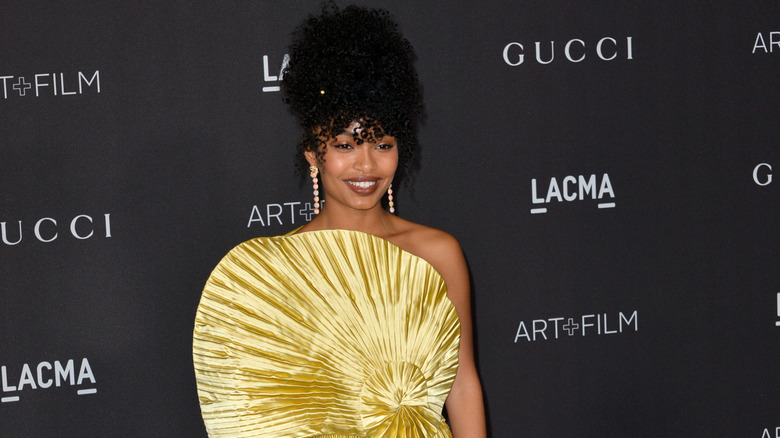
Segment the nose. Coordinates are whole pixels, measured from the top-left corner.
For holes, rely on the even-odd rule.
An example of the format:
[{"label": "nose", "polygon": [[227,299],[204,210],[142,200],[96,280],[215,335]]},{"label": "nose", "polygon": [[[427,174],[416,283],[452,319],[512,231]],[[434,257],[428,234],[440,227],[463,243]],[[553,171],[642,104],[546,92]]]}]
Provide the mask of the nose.
[{"label": "nose", "polygon": [[364,173],[369,173],[375,169],[377,165],[373,152],[374,148],[368,144],[364,143],[358,150],[353,167],[358,170]]}]

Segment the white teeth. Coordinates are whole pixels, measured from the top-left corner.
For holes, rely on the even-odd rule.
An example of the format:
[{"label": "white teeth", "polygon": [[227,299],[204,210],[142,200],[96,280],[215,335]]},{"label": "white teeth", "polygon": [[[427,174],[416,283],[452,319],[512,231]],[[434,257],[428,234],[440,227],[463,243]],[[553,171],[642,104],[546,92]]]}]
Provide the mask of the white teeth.
[{"label": "white teeth", "polygon": [[351,181],[346,181],[351,185],[356,186],[360,188],[367,188],[371,187],[376,184],[376,181],[363,181],[359,182]]}]

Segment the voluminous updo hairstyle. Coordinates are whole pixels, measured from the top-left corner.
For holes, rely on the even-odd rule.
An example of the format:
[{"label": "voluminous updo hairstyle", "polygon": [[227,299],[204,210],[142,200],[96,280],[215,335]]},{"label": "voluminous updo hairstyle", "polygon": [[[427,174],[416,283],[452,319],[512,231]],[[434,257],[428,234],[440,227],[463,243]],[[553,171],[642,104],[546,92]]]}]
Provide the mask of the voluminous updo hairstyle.
[{"label": "voluminous updo hairstyle", "polygon": [[396,137],[398,143],[399,163],[396,178],[400,180],[410,168],[416,145],[416,127],[422,112],[422,100],[417,74],[413,66],[414,56],[412,46],[400,33],[397,25],[386,10],[349,6],[341,10],[331,1],[324,6],[320,15],[308,17],[293,33],[293,41],[289,49],[290,60],[283,77],[282,85],[284,100],[298,119],[304,131],[304,136],[299,145],[299,165],[304,169],[309,168],[301,152],[314,150],[320,160],[324,142],[343,132],[352,122],[359,122],[363,129],[356,139],[360,142],[387,134]]}]

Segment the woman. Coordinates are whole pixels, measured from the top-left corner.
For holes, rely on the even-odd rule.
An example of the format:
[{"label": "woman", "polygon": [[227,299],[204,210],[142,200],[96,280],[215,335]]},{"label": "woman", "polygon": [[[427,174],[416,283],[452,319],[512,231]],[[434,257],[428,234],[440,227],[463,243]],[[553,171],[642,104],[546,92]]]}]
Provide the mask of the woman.
[{"label": "woman", "polygon": [[[310,223],[284,236],[254,239],[238,246],[221,261],[207,282],[197,314],[194,336],[194,362],[204,420],[211,436],[369,437],[451,437],[441,414],[444,399],[455,438],[486,436],[481,386],[474,365],[468,272],[457,240],[445,233],[395,216],[392,183],[403,176],[413,155],[416,125],[422,107],[411,47],[385,11],[348,7],[341,11],[333,6],[306,20],[296,32],[284,78],[284,97],[306,132],[300,144],[301,159],[311,175],[317,216]],[[387,192],[389,212],[381,205]]]}]

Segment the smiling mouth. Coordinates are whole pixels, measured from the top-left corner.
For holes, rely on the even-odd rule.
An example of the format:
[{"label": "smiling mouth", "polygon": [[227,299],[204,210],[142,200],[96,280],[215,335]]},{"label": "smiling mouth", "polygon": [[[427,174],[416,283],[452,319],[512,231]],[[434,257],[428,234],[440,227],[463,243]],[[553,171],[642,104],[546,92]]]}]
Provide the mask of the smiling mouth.
[{"label": "smiling mouth", "polygon": [[352,186],[365,189],[373,186],[378,182],[376,181],[348,181],[346,182]]},{"label": "smiling mouth", "polygon": [[376,191],[379,186],[378,182],[381,180],[377,179],[371,179],[367,180],[360,178],[352,180],[344,180],[347,184],[351,191],[360,196],[370,196]]}]

